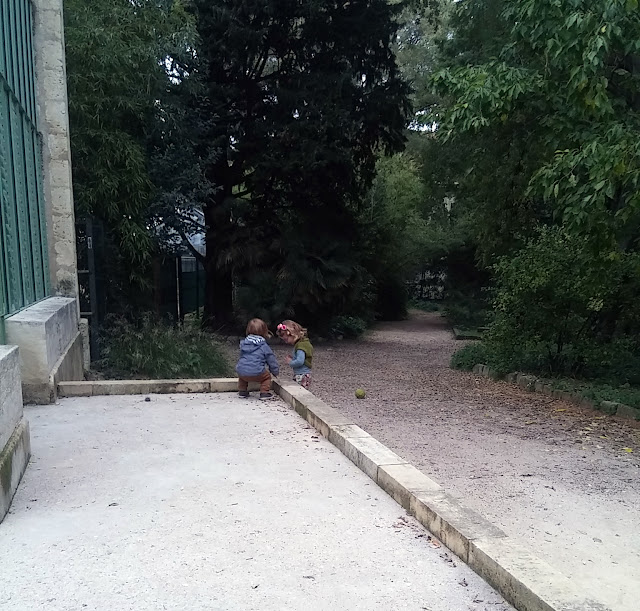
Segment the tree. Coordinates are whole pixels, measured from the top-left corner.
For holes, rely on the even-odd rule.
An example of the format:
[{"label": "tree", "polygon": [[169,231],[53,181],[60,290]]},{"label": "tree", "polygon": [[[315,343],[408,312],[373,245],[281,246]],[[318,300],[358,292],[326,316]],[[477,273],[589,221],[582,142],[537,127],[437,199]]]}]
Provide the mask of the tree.
[{"label": "tree", "polygon": [[451,102],[433,109],[433,117],[440,122],[443,133],[514,134],[526,162],[525,197],[546,203],[566,229],[590,240],[596,250],[614,251],[637,247],[640,236],[640,139],[640,23],[637,0],[590,1],[578,0],[562,3],[550,3],[539,0],[521,0],[505,4],[497,16],[508,36],[494,56],[460,67],[453,66],[434,75],[436,89]]},{"label": "tree", "polygon": [[377,166],[377,173],[360,214],[360,224],[363,235],[364,254],[363,265],[371,275],[375,284],[376,303],[374,304],[376,316],[384,320],[397,320],[406,316],[406,283],[413,278],[420,268],[426,248],[427,224],[421,213],[424,199],[424,186],[421,180],[418,164],[408,155],[401,153],[392,157],[379,159]]},{"label": "tree", "polygon": [[199,37],[197,74],[207,93],[196,101],[201,114],[210,118],[194,147],[200,159],[207,159],[204,176],[213,189],[202,201],[207,232],[205,320],[210,325],[220,326],[231,323],[233,278],[250,282],[249,276],[267,268],[273,270],[272,277],[283,287],[300,311],[323,316],[334,310],[357,273],[357,257],[352,244],[357,237],[356,216],[363,193],[373,178],[378,150],[400,151],[408,105],[408,87],[400,76],[391,48],[396,29],[394,17],[398,10],[384,0],[356,0],[347,4],[333,0],[315,0],[302,3],[289,0],[195,1]]},{"label": "tree", "polygon": [[[488,339],[498,367],[594,377],[610,376],[625,369],[624,380],[637,383],[637,376],[628,375],[639,355],[637,297],[640,280],[638,261],[640,249],[640,25],[637,0],[545,2],[540,0],[458,2],[454,31],[444,47],[445,66],[431,78],[438,100],[430,109],[430,120],[438,124],[437,137],[447,145],[468,141],[473,165],[461,184],[462,190],[475,189],[479,205],[474,215],[489,243],[480,245],[495,274],[495,317]],[[481,22],[490,22],[497,36],[492,42],[473,33]]]},{"label": "tree", "polygon": [[123,268],[125,278],[141,281],[153,244],[147,228],[147,213],[155,188],[149,176],[149,137],[159,119],[159,104],[170,82],[164,59],[185,51],[191,35],[189,18],[179,2],[143,0],[105,0],[97,3],[87,0],[65,0],[65,36],[75,203],[78,216],[93,215],[102,220],[115,243],[113,269]]}]

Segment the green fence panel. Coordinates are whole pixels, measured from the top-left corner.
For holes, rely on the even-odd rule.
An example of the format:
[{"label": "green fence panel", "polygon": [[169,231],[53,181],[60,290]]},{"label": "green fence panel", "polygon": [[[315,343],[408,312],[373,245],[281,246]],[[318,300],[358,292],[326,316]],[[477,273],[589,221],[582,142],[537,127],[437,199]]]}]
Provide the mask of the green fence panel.
[{"label": "green fence panel", "polygon": [[41,136],[37,130],[37,108],[33,40],[33,10],[30,0],[0,0],[0,247],[0,342],[4,341],[3,332],[3,318],[49,295],[49,274],[43,189]]},{"label": "green fence panel", "polygon": [[14,312],[23,307],[23,302],[20,278],[19,280],[21,266],[14,179],[11,134],[10,99],[11,93],[4,87],[0,97],[0,177],[3,193],[1,214],[3,229],[3,243],[5,268],[3,272],[5,279],[7,293],[6,314]]},{"label": "green fence panel", "polygon": [[37,177],[35,165],[36,161],[34,154],[34,135],[32,130],[28,128],[27,122],[23,122],[24,155],[26,175],[27,191],[28,213],[32,266],[32,272],[34,283],[34,300],[41,300],[45,295],[45,285],[42,271],[43,267],[41,243],[41,235],[44,229],[40,224],[39,197],[37,185]]},{"label": "green fence panel", "polygon": [[14,179],[15,183],[19,242],[20,246],[21,278],[23,301],[23,306],[36,302],[33,277],[34,273],[30,230],[29,229],[29,207],[27,183],[25,168],[25,146],[22,126],[25,116],[16,99],[12,100],[11,111],[12,120],[11,127],[11,133],[13,148]]}]

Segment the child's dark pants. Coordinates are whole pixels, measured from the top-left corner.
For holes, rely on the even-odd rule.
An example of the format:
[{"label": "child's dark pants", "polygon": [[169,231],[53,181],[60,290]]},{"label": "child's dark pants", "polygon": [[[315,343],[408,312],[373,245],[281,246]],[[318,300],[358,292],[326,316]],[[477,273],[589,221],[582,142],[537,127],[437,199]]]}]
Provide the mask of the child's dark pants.
[{"label": "child's dark pants", "polygon": [[258,382],[260,385],[260,393],[266,393],[270,392],[271,388],[271,376],[270,372],[265,370],[266,371],[257,376],[239,376],[238,383],[238,390],[241,392],[248,391],[248,382]]}]

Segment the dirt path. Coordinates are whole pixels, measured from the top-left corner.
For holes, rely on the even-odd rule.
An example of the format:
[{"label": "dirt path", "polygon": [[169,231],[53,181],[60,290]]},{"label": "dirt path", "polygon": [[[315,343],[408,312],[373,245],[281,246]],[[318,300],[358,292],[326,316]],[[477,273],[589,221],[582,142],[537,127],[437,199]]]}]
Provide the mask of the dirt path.
[{"label": "dirt path", "polygon": [[[640,433],[637,426],[502,383],[451,370],[448,365],[451,354],[462,344],[453,340],[444,320],[435,314],[414,312],[409,321],[381,324],[362,341],[316,345],[313,393],[352,417],[361,426],[513,536],[616,611],[636,611],[640,594]],[[353,394],[358,386],[367,389],[367,399],[357,400]],[[279,357],[283,357],[287,350],[278,346]],[[622,448],[634,448],[631,455]]]}]

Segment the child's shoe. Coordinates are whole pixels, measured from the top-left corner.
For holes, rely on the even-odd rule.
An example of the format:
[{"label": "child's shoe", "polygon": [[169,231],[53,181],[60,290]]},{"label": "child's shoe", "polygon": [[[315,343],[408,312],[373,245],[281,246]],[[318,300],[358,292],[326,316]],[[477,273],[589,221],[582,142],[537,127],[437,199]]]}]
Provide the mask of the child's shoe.
[{"label": "child's shoe", "polygon": [[249,395],[250,397],[249,391],[239,391],[238,395],[239,395],[240,398],[249,398]]},{"label": "child's shoe", "polygon": [[263,393],[261,391],[260,396],[260,400],[270,400],[275,398],[273,394],[271,392]]}]

